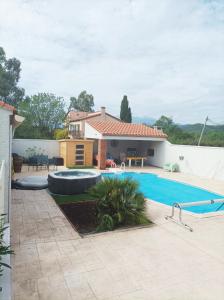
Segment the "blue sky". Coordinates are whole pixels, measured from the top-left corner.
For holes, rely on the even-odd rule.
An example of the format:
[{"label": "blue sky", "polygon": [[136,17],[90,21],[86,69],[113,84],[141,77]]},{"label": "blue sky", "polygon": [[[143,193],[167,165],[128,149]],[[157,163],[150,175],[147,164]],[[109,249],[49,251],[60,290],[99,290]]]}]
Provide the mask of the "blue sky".
[{"label": "blue sky", "polygon": [[94,95],[96,108],[104,105],[113,114],[119,114],[120,104],[123,95],[127,93],[133,113],[137,116],[146,116],[157,118],[163,114],[173,117],[176,122],[203,122],[207,114],[212,119],[218,122],[224,122],[224,1],[176,0],[88,0],[63,0],[0,0],[0,44],[6,51],[8,57],[16,56],[22,63],[22,72],[20,85],[26,89],[27,94],[33,94],[39,92],[51,92],[64,97],[68,102],[69,97],[78,95],[81,90],[86,90]]}]

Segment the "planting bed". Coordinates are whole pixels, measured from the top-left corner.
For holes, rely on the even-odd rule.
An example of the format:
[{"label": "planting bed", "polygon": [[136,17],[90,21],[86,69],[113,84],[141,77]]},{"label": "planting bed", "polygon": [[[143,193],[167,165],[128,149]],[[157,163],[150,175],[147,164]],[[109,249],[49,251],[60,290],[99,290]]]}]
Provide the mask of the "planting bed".
[{"label": "planting bed", "polygon": [[96,219],[96,202],[94,201],[84,201],[82,202],[78,202],[62,204],[59,205],[62,210],[71,223],[72,223],[78,232],[82,234],[92,233],[95,232],[96,226],[97,226]]}]

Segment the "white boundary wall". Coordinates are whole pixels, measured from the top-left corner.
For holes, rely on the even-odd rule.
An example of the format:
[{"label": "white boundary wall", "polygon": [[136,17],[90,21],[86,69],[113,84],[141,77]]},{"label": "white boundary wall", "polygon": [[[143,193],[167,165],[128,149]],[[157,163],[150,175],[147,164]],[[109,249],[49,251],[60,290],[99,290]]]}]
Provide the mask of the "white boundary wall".
[{"label": "white boundary wall", "polygon": [[[188,174],[196,175],[202,177],[218,179],[224,180],[224,147],[211,147],[183,145],[177,145],[171,144],[167,141],[163,141],[157,142],[152,141],[150,144],[150,148],[155,148],[155,153],[154,157],[150,157],[150,164],[159,167],[163,167],[165,163],[178,163],[181,172]],[[59,142],[56,140],[23,139],[22,139],[14,139],[12,146],[12,152],[16,153],[22,156],[26,157],[26,149],[30,147],[31,148],[35,146],[38,148],[44,149],[46,153],[50,158],[54,156],[59,156]],[[180,156],[184,156],[184,160],[180,160]]]},{"label": "white boundary wall", "polygon": [[37,147],[39,149],[40,147],[43,151],[44,149],[44,154],[48,155],[49,158],[51,158],[55,156],[59,156],[59,143],[57,140],[53,140],[33,139],[13,139],[12,146],[12,153],[16,153],[21,156],[25,157],[27,156],[26,151],[29,148]]},{"label": "white boundary wall", "polygon": [[[224,147],[211,147],[199,146],[181,145],[177,145],[171,144],[167,141],[163,143],[154,143],[155,151],[155,156],[151,160],[151,164],[159,167],[163,167],[165,163],[178,163],[181,172],[188,174],[196,175],[202,177],[218,179],[224,180]],[[180,156],[184,156],[184,160],[180,160]]]}]

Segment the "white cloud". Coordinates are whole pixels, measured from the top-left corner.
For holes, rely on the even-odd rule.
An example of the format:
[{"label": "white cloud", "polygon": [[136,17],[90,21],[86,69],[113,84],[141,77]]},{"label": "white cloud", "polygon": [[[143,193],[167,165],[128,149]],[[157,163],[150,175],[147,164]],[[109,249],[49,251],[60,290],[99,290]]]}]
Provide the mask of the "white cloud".
[{"label": "white cloud", "polygon": [[120,102],[123,95],[127,94],[134,114],[140,116],[158,117],[162,114],[172,116],[178,122],[190,122],[203,121],[206,115],[218,122],[224,121],[224,6],[223,1],[165,0],[97,0],[93,1],[67,0],[34,0],[30,1],[14,0],[0,0],[0,41],[6,52],[8,57],[14,56],[22,61],[22,75],[20,83],[26,90],[27,94],[32,94],[43,91],[52,92],[67,99],[85,89],[94,95],[96,107],[105,105],[111,113],[119,114]]}]

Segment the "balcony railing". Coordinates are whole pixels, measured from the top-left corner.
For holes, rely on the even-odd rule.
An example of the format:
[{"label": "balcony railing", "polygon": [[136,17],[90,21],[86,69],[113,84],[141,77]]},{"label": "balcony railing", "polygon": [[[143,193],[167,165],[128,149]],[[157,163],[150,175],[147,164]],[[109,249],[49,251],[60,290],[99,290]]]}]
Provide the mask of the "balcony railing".
[{"label": "balcony railing", "polygon": [[79,131],[71,130],[69,130],[69,134],[70,138],[75,139],[83,139],[84,137],[84,136],[83,132]]}]

